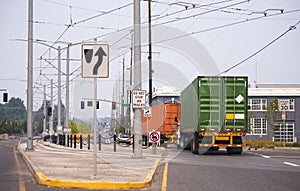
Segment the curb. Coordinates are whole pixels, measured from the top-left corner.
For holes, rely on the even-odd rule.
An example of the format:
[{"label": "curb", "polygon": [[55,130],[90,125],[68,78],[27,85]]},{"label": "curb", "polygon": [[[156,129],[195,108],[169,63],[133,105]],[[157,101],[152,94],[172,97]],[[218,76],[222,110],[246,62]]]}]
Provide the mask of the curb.
[{"label": "curb", "polygon": [[145,179],[141,181],[131,182],[110,182],[88,181],[83,181],[79,180],[75,181],[71,180],[51,179],[47,178],[42,172],[36,172],[35,175],[36,179],[39,184],[45,185],[53,187],[70,188],[94,189],[118,190],[139,189],[147,188],[151,187],[153,177],[160,163],[160,159],[157,159],[148,174]]}]

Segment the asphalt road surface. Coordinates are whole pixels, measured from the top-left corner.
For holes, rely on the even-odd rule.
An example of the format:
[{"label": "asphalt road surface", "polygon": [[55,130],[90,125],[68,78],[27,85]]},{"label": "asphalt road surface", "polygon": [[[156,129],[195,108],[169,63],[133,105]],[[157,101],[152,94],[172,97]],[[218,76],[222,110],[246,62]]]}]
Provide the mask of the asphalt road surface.
[{"label": "asphalt road surface", "polygon": [[166,190],[185,190],[194,191],[192,190],[217,191],[235,190],[252,191],[254,190],[259,191],[268,190],[277,191],[293,191],[300,190],[300,151],[294,151],[261,150],[263,151],[244,151],[242,155],[227,155],[225,151],[214,152],[204,155],[195,155],[188,151],[184,151],[168,162],[168,172]]}]

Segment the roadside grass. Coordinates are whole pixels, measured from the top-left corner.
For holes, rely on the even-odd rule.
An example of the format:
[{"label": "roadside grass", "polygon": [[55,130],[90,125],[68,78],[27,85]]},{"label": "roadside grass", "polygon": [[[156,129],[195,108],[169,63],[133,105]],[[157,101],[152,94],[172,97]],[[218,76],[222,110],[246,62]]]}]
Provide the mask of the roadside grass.
[{"label": "roadside grass", "polygon": [[[284,142],[277,142],[261,140],[246,140],[245,139],[244,144],[246,144],[246,146],[253,148],[269,148],[282,147],[284,146]],[[300,147],[300,143],[298,143],[286,142],[285,145],[287,147]]]}]

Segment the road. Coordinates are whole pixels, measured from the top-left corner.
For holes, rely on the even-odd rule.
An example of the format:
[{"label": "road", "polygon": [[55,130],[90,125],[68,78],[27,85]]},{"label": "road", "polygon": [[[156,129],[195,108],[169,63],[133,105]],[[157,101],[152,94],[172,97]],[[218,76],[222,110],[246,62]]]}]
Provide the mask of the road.
[{"label": "road", "polygon": [[288,151],[266,150],[260,151],[244,151],[242,155],[227,155],[225,151],[214,152],[206,155],[195,155],[188,151],[184,151],[168,162],[167,189],[165,190],[194,190],[215,191],[220,190],[224,191],[235,190],[253,191],[254,190],[291,191],[300,190],[300,152]]},{"label": "road", "polygon": [[15,187],[19,185],[19,179],[15,157],[14,151],[14,147],[16,143],[15,141],[10,140],[6,140],[4,141],[0,141],[0,178],[1,190],[14,190]]}]

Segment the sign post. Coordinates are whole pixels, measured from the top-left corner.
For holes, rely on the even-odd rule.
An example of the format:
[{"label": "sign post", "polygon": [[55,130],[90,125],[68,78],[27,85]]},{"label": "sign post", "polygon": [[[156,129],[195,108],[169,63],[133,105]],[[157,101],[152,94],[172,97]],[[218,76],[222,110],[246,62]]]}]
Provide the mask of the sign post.
[{"label": "sign post", "polygon": [[[289,99],[279,99],[278,102],[278,110],[282,112],[283,128],[285,133],[284,134],[284,146],[285,148],[285,143],[287,139],[286,134],[287,136],[287,130],[285,122],[286,120],[286,112],[290,110],[290,103]],[[280,138],[281,136],[281,129],[280,131]]]},{"label": "sign post", "polygon": [[151,131],[149,134],[149,142],[152,143],[152,153],[155,154],[156,154],[156,144],[160,142],[160,132],[156,131]]},{"label": "sign post", "polygon": [[[146,118],[147,124],[146,123],[147,129],[147,135],[149,135],[149,130],[148,125],[149,117],[153,116],[152,115],[152,111],[151,107],[147,106],[144,108],[144,117]],[[149,141],[147,141],[147,147],[149,147]]]},{"label": "sign post", "polygon": [[[108,78],[109,76],[109,47],[107,44],[83,44],[82,47],[82,77],[85,78],[94,78],[94,105],[93,103],[94,111],[94,120],[93,124],[94,134],[94,149],[93,153],[94,157],[93,168],[93,174],[95,178],[97,175],[97,146],[96,148],[97,142],[97,110],[96,106],[97,98],[97,78]],[[96,43],[96,39],[95,38],[95,43]]]}]

